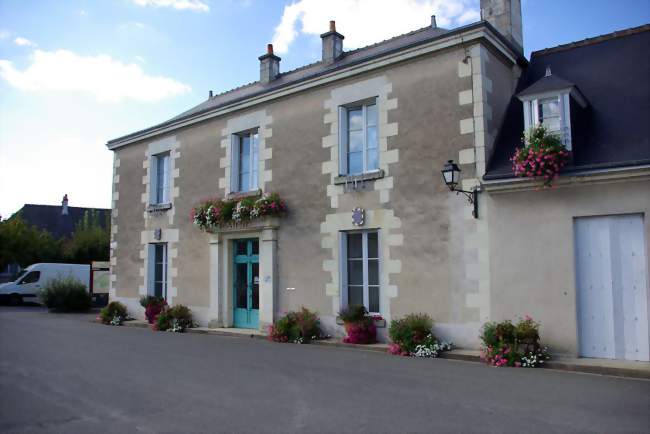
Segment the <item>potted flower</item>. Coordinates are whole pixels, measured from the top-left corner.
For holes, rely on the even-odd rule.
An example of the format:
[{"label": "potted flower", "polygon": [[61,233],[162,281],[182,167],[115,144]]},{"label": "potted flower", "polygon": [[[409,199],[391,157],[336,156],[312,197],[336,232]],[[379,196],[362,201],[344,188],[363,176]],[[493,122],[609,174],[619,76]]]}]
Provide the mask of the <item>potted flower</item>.
[{"label": "potted flower", "polygon": [[149,295],[147,295],[140,298],[140,304],[145,310],[145,317],[149,324],[154,324],[158,315],[162,312],[167,305],[165,298]]},{"label": "potted flower", "polygon": [[536,178],[543,178],[544,187],[552,186],[553,181],[557,179],[561,170],[569,162],[569,153],[558,136],[554,134],[549,134],[544,126],[540,125],[529,130],[522,140],[524,147],[517,148],[511,160],[514,174],[519,177]]},{"label": "potted flower", "polygon": [[357,344],[369,344],[376,343],[376,333],[375,318],[369,315],[364,305],[351,305],[339,311],[339,318],[343,321],[346,332],[346,336],[342,341],[346,343]]}]

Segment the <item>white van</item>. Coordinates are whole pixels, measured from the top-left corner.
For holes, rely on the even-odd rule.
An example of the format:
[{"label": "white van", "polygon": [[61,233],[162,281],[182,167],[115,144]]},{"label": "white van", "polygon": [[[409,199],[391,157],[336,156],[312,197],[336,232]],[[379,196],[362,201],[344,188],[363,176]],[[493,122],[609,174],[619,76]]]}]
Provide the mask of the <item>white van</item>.
[{"label": "white van", "polygon": [[12,304],[19,304],[24,301],[37,302],[39,293],[44,286],[52,279],[71,277],[83,283],[88,290],[90,278],[90,265],[78,264],[38,263],[29,266],[22,271],[14,281],[0,285],[0,299],[10,302]]}]

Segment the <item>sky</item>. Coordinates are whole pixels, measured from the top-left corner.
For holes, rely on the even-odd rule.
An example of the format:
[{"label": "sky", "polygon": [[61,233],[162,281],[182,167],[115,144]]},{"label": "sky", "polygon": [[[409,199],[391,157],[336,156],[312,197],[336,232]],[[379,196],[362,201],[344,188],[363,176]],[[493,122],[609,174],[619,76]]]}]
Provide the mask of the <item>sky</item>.
[{"label": "sky", "polygon": [[[439,27],[452,28],[479,20],[479,0],[51,0],[0,0],[0,214],[5,219],[26,203],[58,205],[67,192],[71,206],[111,207],[112,152],[104,146],[108,140],[160,123],[206,100],[209,90],[220,92],[257,80],[259,72],[258,56],[265,53],[267,43],[274,42],[275,52],[282,57],[281,72],[319,60],[321,47],[319,35],[328,30],[328,20],[335,19],[338,31],[345,35],[344,49],[357,48],[428,25],[431,14],[436,14]],[[650,0],[522,0],[525,53],[650,22]]]}]

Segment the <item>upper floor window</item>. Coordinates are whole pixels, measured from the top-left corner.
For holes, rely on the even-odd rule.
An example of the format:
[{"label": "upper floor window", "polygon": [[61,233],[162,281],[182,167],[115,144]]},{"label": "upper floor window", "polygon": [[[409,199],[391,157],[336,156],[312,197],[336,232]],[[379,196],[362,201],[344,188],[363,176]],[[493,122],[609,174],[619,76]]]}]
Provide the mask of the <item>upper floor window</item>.
[{"label": "upper floor window", "polygon": [[233,137],[232,162],[231,168],[232,172],[232,183],[231,188],[232,192],[245,192],[259,189],[259,135],[257,130],[235,134]]},{"label": "upper floor window", "polygon": [[153,170],[154,176],[152,176],[152,189],[151,204],[162,204],[169,203],[170,199],[169,191],[170,187],[170,155],[169,151],[164,153],[158,154],[153,157]]},{"label": "upper floor window", "polygon": [[526,99],[523,101],[524,107],[524,122],[526,131],[539,125],[543,125],[549,133],[557,135],[561,140],[567,149],[571,150],[571,139],[569,98],[568,94],[561,93],[554,95],[546,95],[535,98]]},{"label": "upper floor window", "polygon": [[374,99],[368,102],[342,107],[340,109],[340,175],[357,175],[378,170],[378,114],[376,101]]},{"label": "upper floor window", "polygon": [[344,232],[341,249],[342,267],[343,301],[344,306],[357,305],[363,305],[370,313],[380,313],[379,243],[379,232],[373,230],[358,232]]}]

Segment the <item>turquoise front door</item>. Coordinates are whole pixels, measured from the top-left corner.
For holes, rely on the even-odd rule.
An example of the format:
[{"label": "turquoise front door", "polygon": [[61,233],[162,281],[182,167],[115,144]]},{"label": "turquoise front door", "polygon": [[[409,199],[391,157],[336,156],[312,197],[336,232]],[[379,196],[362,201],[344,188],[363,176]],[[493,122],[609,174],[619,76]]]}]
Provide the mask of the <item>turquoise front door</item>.
[{"label": "turquoise front door", "polygon": [[259,239],[243,239],[233,241],[234,260],[233,275],[233,293],[234,305],[233,322],[235,327],[257,329],[259,326]]}]

